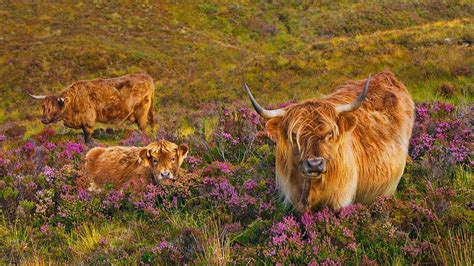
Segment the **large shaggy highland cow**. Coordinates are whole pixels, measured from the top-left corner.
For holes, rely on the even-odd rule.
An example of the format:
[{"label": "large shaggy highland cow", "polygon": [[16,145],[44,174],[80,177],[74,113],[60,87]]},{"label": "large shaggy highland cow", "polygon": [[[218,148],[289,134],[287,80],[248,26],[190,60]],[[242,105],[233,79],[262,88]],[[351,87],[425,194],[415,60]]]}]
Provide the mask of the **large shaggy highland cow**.
[{"label": "large shaggy highland cow", "polygon": [[286,200],[295,206],[298,211],[304,211],[319,206],[329,206],[336,210],[355,202],[370,203],[379,195],[390,195],[395,192],[404,170],[408,153],[408,148],[414,122],[414,102],[404,85],[389,72],[383,72],[365,80],[352,81],[342,86],[333,93],[320,99],[311,99],[276,110],[266,110],[259,105],[246,85],[246,88],[255,109],[260,115],[268,119],[266,126],[269,135],[276,143],[276,174],[279,187]]}]

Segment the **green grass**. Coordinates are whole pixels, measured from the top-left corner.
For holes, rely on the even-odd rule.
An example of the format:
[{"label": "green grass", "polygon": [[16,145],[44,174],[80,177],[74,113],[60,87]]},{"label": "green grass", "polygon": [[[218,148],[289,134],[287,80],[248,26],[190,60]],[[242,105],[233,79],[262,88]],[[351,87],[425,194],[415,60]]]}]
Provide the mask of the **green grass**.
[{"label": "green grass", "polygon": [[[238,6],[232,1],[199,2],[190,5],[178,2],[171,3],[116,4],[110,6],[100,2],[95,4],[3,4],[1,13],[4,18],[0,34],[0,90],[2,94],[2,120],[23,120],[27,114],[37,117],[40,112],[40,105],[27,97],[26,92],[45,93],[57,91],[77,80],[121,75],[137,71],[146,71],[155,78],[157,89],[156,107],[163,116],[169,116],[176,109],[187,108],[191,113],[205,103],[230,103],[243,100],[242,82],[247,81],[260,99],[267,104],[318,96],[327,93],[348,80],[366,77],[370,73],[390,69],[406,84],[416,100],[435,100],[443,98],[434,92],[444,83],[451,83],[458,92],[449,101],[454,102],[473,101],[472,75],[456,71],[464,67],[472,72],[473,56],[472,42],[474,29],[472,4],[467,1],[419,1],[415,2],[369,1],[345,1],[337,4],[329,1],[311,5],[304,2],[296,4],[245,2]],[[30,108],[19,116],[14,114],[21,104],[29,104]]]}]

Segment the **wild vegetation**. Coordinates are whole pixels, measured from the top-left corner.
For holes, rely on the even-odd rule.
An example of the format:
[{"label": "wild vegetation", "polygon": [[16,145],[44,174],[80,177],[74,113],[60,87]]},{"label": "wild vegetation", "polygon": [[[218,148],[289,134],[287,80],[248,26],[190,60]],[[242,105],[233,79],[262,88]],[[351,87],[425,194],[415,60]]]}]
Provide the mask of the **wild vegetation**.
[{"label": "wild vegetation", "polygon": [[[179,2],[110,4],[102,1],[72,4],[38,4],[1,3],[0,11],[3,18],[0,30],[0,89],[3,98],[0,104],[0,263],[29,264],[65,263],[110,264],[248,264],[426,264],[471,265],[472,259],[474,194],[472,173],[473,75],[474,8],[469,1],[343,1],[339,3],[332,1],[300,1],[290,4],[273,1],[224,1]],[[395,196],[380,198],[370,206],[352,205],[338,212],[325,209],[298,215],[279,199],[274,178],[274,146],[264,133],[264,122],[250,109],[241,86],[245,80],[262,102],[274,105],[324,95],[350,79],[358,79],[388,68],[406,84],[417,103],[415,127],[410,148],[411,158]],[[42,93],[58,91],[75,80],[115,76],[138,71],[147,72],[155,78],[158,128],[143,134],[126,125],[95,131],[96,145],[140,146],[161,138],[190,145],[191,153],[183,166],[188,171],[177,180],[149,186],[144,193],[135,194],[110,187],[101,195],[90,194],[85,188],[81,171],[82,160],[89,147],[85,145],[79,131],[67,129],[58,124],[46,127],[39,122],[40,104],[27,97],[26,92]]]}]

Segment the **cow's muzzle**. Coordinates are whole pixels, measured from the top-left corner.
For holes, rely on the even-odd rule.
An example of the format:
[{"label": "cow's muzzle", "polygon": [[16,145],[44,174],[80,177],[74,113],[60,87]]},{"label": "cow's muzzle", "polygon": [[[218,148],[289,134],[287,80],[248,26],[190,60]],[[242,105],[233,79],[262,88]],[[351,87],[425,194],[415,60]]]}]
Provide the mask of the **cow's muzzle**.
[{"label": "cow's muzzle", "polygon": [[175,177],[173,173],[169,171],[162,171],[156,174],[155,173],[155,178],[157,181],[158,182],[160,180],[175,180]]},{"label": "cow's muzzle", "polygon": [[326,172],[326,161],[324,158],[320,157],[312,157],[302,162],[301,168],[302,172],[306,177],[311,178],[315,178],[319,177],[322,173]]}]

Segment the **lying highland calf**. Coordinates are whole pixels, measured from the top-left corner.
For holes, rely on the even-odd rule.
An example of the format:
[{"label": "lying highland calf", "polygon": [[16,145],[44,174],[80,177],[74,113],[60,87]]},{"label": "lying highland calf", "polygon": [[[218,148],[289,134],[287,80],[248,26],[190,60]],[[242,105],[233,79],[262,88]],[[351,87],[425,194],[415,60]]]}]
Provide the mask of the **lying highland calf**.
[{"label": "lying highland calf", "polygon": [[333,93],[320,99],[311,99],[276,110],[266,110],[259,105],[246,86],[251,101],[256,111],[263,117],[267,118],[266,129],[269,135],[276,143],[276,174],[279,187],[286,200],[295,206],[298,211],[305,211],[317,206],[328,206],[334,209],[338,209],[355,202],[369,204],[377,197],[383,195],[390,195],[394,193],[404,170],[414,121],[414,103],[406,88],[389,72],[382,72],[364,81],[352,81],[341,87]]},{"label": "lying highland calf", "polygon": [[177,144],[164,140],[154,142],[145,147],[121,147],[119,146],[106,148],[98,147],[92,149],[86,154],[84,169],[83,173],[90,185],[89,190],[94,191],[99,191],[106,185],[110,185],[116,189],[120,189],[129,188],[134,191],[143,191],[146,186],[151,183],[156,183],[162,179],[174,179],[177,177],[180,167],[187,155],[188,151],[187,145],[183,144],[179,146]]},{"label": "lying highland calf", "polygon": [[45,124],[62,121],[66,127],[83,130],[85,142],[89,142],[95,122],[110,123],[120,123],[126,120],[137,123],[140,130],[145,130],[147,123],[153,126],[154,116],[153,106],[154,90],[153,78],[146,74],[130,74],[118,78],[102,79],[79,81],[74,83],[64,90],[56,94],[41,96],[29,95],[36,99],[43,99],[43,114],[41,121]]}]

